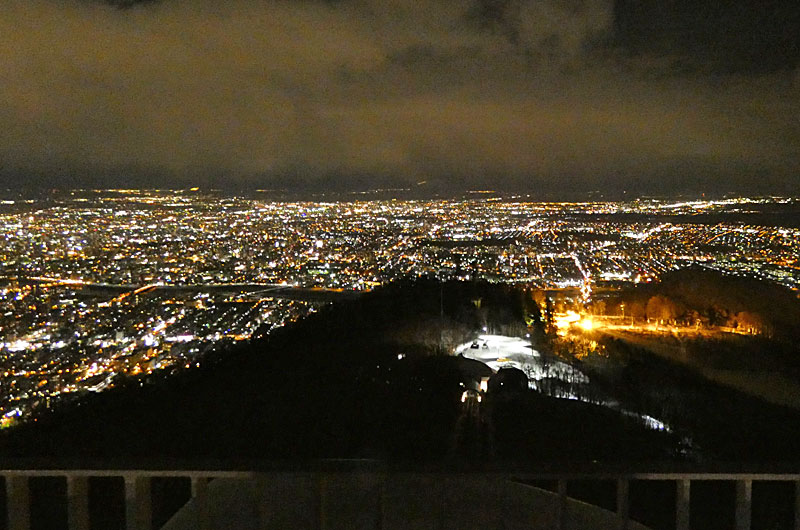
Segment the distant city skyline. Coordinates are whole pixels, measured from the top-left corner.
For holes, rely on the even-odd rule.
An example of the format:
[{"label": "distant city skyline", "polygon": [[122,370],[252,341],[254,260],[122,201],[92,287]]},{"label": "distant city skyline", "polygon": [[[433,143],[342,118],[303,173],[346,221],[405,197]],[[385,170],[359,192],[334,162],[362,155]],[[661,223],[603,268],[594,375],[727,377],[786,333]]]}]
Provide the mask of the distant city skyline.
[{"label": "distant city skyline", "polygon": [[575,196],[595,191],[605,197],[622,198],[620,194],[789,194],[800,188],[800,6],[788,0],[715,2],[679,0],[668,5],[650,0],[472,0],[466,3],[442,0],[382,2],[366,0],[288,2],[165,0],[159,2],[11,0],[0,7],[0,100],[0,188],[220,188],[225,190],[284,189],[293,193],[343,192],[406,187],[425,195],[460,193],[475,188],[548,196]]}]

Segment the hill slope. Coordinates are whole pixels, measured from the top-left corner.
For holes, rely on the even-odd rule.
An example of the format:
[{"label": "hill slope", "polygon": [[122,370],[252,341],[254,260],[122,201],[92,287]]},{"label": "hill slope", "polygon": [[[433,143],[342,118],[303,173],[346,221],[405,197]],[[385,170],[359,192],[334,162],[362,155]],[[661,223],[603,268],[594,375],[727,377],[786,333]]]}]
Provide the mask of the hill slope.
[{"label": "hill slope", "polygon": [[[262,341],[221,353],[199,369],[150,380],[131,380],[115,389],[69,405],[31,425],[24,425],[0,438],[0,452],[6,455],[38,455],[73,457],[163,457],[278,460],[285,459],[370,457],[394,460],[439,461],[452,457],[453,431],[462,412],[461,385],[475,370],[471,361],[458,357],[435,355],[442,341],[465,341],[480,327],[524,331],[521,291],[485,284],[452,283],[443,286],[423,282],[413,285],[393,285],[358,299],[328,307]],[[541,398],[532,402],[524,396],[498,405],[497,458],[507,459],[544,457],[585,461],[599,458],[626,460],[639,453],[648,458],[669,454],[670,440],[596,407]],[[539,442],[553,447],[533,454],[518,449],[535,440],[531,416],[514,422],[514,414],[539,416],[537,427],[548,434]],[[600,440],[615,440],[614,444],[596,444]],[[559,413],[542,414],[546,408]]]}]

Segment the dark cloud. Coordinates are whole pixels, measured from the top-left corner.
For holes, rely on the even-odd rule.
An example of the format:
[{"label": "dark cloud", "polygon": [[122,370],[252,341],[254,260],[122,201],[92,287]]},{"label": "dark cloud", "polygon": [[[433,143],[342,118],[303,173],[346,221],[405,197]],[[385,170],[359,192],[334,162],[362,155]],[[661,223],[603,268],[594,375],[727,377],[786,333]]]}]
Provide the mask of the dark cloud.
[{"label": "dark cloud", "polygon": [[738,0],[722,2],[718,0],[617,0],[615,7],[615,35],[617,42],[632,53],[669,55],[676,59],[676,66],[691,70],[701,70],[727,74],[744,72],[754,74],[794,69],[800,62],[800,8],[795,0]]},{"label": "dark cloud", "polygon": [[[693,20],[689,3],[612,0],[424,0],[256,1],[168,0],[147,3],[37,0],[9,0],[0,9],[0,172],[7,185],[171,185],[204,184],[263,187],[338,188],[429,182],[443,187],[496,186],[521,189],[635,189],[752,190],[755,181],[766,191],[798,188],[800,169],[800,85],[796,58],[787,39],[791,25],[770,26],[769,15],[742,28],[736,40],[720,29],[707,39],[686,39],[705,22],[737,29],[740,18]],[[725,38],[744,43],[725,52]],[[778,3],[788,17],[798,12]]]}]

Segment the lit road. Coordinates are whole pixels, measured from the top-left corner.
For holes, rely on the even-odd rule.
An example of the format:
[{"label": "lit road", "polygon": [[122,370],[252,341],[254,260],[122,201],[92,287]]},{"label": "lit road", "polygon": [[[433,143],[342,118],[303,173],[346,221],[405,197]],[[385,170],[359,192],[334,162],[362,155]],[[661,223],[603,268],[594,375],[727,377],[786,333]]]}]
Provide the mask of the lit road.
[{"label": "lit road", "polygon": [[329,288],[311,287],[303,287],[284,284],[256,283],[191,284],[181,285],[156,283],[144,285],[95,283],[72,279],[66,279],[51,277],[6,277],[0,279],[40,285],[44,287],[68,287],[81,289],[102,291],[106,290],[121,293],[110,301],[121,301],[132,295],[151,293],[212,293],[224,295],[232,295],[246,293],[255,297],[300,300],[311,300],[328,301],[336,299],[358,297],[367,290],[361,291]]},{"label": "lit road", "polygon": [[491,421],[482,406],[482,399],[477,392],[465,392],[460,413],[455,425],[454,432],[449,453],[449,457],[472,460],[492,458],[494,454],[494,446],[492,432]]}]

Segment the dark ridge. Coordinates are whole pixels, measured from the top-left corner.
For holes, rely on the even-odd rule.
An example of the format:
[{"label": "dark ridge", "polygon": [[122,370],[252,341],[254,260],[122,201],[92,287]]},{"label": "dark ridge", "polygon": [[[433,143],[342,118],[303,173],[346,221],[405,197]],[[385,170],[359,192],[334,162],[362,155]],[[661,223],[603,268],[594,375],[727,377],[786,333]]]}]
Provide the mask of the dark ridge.
[{"label": "dark ridge", "polygon": [[[0,454],[7,456],[94,459],[127,457],[131,459],[180,458],[232,461],[249,459],[299,461],[324,458],[366,458],[399,462],[442,462],[463,457],[478,466],[494,457],[481,441],[464,443],[466,449],[479,448],[481,452],[463,454],[453,448],[454,431],[462,411],[462,384],[472,385],[479,368],[474,361],[437,353],[471,339],[482,325],[503,334],[518,335],[528,331],[523,320],[533,301],[518,289],[481,283],[436,283],[425,281],[391,285],[362,298],[333,304],[265,339],[208,357],[201,369],[141,379],[122,380],[113,390],[89,396],[0,436]],[[551,404],[566,413],[543,415],[541,425],[549,435],[541,442],[557,444],[540,452],[541,460],[554,456],[568,461],[651,459],[670,454],[672,439],[647,431],[637,423],[591,406],[529,395],[530,391],[497,402],[498,418],[508,418],[519,410],[534,414]],[[527,458],[524,436],[514,433],[514,421],[502,421],[497,432],[500,459]],[[576,432],[587,434],[562,450],[560,441]],[[594,439],[616,440],[615,444],[594,444]]]},{"label": "dark ridge", "polygon": [[664,274],[659,282],[639,285],[633,288],[609,295],[607,299],[609,309],[615,307],[621,302],[628,303],[628,315],[635,316],[631,311],[645,310],[649,300],[654,297],[665,299],[671,305],[672,319],[691,315],[698,316],[714,325],[735,325],[736,315],[750,315],[765,334],[781,341],[795,344],[800,343],[800,329],[796,326],[800,319],[800,300],[796,293],[783,286],[745,276],[737,276],[698,266],[694,266]]}]

